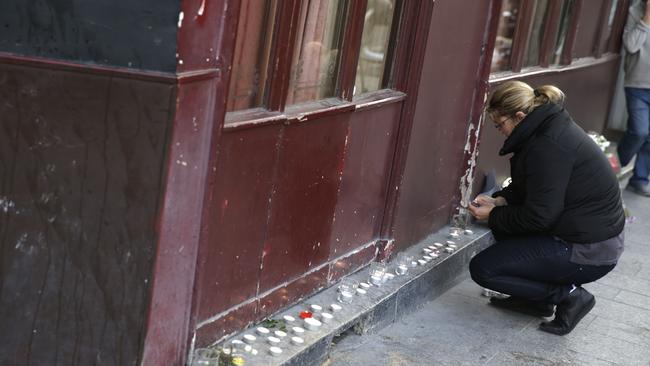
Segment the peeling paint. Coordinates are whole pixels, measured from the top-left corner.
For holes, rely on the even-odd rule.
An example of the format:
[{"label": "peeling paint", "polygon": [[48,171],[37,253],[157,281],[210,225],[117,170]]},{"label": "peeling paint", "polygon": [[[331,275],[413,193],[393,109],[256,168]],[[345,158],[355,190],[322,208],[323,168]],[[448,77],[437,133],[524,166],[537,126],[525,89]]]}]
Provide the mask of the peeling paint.
[{"label": "peeling paint", "polygon": [[203,0],[197,13],[199,15],[197,16],[202,16],[204,12],[205,8],[205,4],[206,0]]},{"label": "peeling paint", "polygon": [[178,24],[178,28],[181,28],[182,27],[182,23],[184,16],[184,14],[182,10],[179,14]]},{"label": "peeling paint", "polygon": [[6,213],[11,209],[15,207],[15,202],[14,202],[7,197],[4,197],[0,196],[0,210]]}]

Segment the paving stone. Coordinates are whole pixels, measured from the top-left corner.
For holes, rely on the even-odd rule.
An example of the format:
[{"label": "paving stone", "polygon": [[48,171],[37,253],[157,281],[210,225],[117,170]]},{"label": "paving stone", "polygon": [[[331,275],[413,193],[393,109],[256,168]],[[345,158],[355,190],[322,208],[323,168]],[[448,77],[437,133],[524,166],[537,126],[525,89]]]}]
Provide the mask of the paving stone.
[{"label": "paving stone", "polygon": [[601,298],[606,298],[612,300],[616,297],[621,290],[620,288],[609,286],[601,283],[597,281],[583,285],[583,287],[592,293],[597,299]]},{"label": "paving stone", "polygon": [[650,281],[641,278],[630,276],[624,275],[620,273],[616,272],[612,272],[603,277],[596,282],[606,285],[622,289],[625,288],[626,290],[636,292],[640,294],[646,294],[650,289]]},{"label": "paving stone", "polygon": [[650,297],[633,292],[625,291],[627,290],[623,290],[613,299],[620,302],[626,304],[642,308],[650,311]]},{"label": "paving stone", "polygon": [[608,361],[595,358],[591,356],[575,352],[569,352],[559,355],[554,352],[550,354],[547,352],[541,355],[535,354],[530,354],[526,348],[522,351],[508,351],[501,352],[484,365],[489,366],[564,366],[605,366],[620,365]]},{"label": "paving stone", "polygon": [[628,342],[646,348],[649,343],[650,345],[650,328],[627,324],[621,322],[615,321],[598,316],[587,326],[587,330],[608,338],[614,338]]}]

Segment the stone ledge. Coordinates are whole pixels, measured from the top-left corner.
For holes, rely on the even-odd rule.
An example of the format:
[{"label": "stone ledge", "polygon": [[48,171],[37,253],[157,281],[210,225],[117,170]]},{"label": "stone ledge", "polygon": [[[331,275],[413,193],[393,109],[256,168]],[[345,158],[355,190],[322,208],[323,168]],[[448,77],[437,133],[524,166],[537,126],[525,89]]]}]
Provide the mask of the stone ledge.
[{"label": "stone ledge", "polygon": [[[307,330],[302,338],[306,341],[301,347],[290,344],[291,333],[279,345],[283,351],[280,356],[270,356],[269,346],[261,336],[252,346],[258,351],[257,355],[246,354],[246,365],[321,365],[328,357],[332,342],[335,337],[352,328],[356,333],[363,334],[378,330],[394,322],[403,316],[416,310],[423,304],[436,298],[468,276],[467,266],[471,258],[477,253],[493,243],[492,236],[487,228],[474,225],[469,227],[475,232],[471,235],[463,235],[455,241],[458,246],[457,250],[450,254],[444,253],[437,259],[424,265],[411,268],[406,275],[396,277],[379,287],[371,287],[366,295],[355,296],[353,304],[340,304],[344,309],[333,314],[335,319],[328,323],[323,323],[321,329],[314,331]],[[290,315],[296,318],[296,324],[287,324],[288,331],[293,325],[305,328],[297,314],[308,308],[310,304],[318,304],[327,310],[330,304],[335,303],[337,297],[336,286],[332,286],[271,317],[281,319],[283,315]],[[449,230],[448,225],[405,251],[409,255],[413,255],[417,260],[424,255],[423,248],[436,242],[444,243],[448,239],[447,234]],[[361,282],[367,282],[369,269],[365,268],[346,277]],[[256,325],[228,338],[223,344],[242,338],[246,334],[255,334]],[[394,270],[394,264],[389,263],[389,271]]]}]

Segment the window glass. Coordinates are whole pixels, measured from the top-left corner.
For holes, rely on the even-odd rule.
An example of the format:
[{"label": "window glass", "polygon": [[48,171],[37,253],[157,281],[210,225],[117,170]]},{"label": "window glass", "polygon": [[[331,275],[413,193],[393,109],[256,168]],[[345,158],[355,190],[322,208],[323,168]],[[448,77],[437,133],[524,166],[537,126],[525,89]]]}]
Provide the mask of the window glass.
[{"label": "window glass", "polygon": [[236,39],[235,51],[233,56],[232,69],[228,97],[227,111],[240,110],[264,106],[264,91],[266,86],[269,58],[273,32],[273,27],[277,0],[242,0]]},{"label": "window glass", "polygon": [[297,34],[291,66],[291,74],[288,94],[286,104],[292,104],[331,97],[335,96],[343,29],[345,14],[345,2],[341,0],[312,0],[302,2]]},{"label": "window glass", "polygon": [[527,46],[528,47],[524,61],[524,66],[534,66],[539,64],[540,54],[540,48],[542,40],[547,17],[548,7],[548,0],[537,0],[535,6],[534,15],[531,30],[528,41]]},{"label": "window glass", "polygon": [[368,3],[364,19],[364,24],[358,62],[354,91],[355,95],[378,90],[386,87],[385,72],[386,68],[390,67],[389,52],[389,44],[391,40],[391,33],[395,11],[397,5],[395,0],[368,0]]},{"label": "window glass", "polygon": [[520,0],[504,0],[502,6],[493,55],[491,67],[491,72],[505,71],[510,69],[510,62],[514,36],[520,4]]},{"label": "window glass", "polygon": [[561,57],[563,51],[564,45],[568,32],[569,25],[571,12],[571,8],[573,7],[574,0],[563,0],[562,3],[561,14],[560,12],[559,30],[557,34],[557,38],[555,44],[552,64],[556,65],[560,63]]}]

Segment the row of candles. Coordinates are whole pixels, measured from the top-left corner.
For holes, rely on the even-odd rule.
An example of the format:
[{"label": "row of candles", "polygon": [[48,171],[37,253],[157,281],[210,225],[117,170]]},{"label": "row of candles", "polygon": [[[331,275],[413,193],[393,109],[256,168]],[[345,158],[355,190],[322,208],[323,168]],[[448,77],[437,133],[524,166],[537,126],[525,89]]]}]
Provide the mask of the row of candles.
[{"label": "row of candles", "polygon": [[[301,311],[298,315],[299,320],[290,315],[284,315],[280,321],[286,326],[285,330],[272,330],[262,326],[255,328],[255,334],[244,334],[241,339],[235,339],[222,349],[222,353],[230,358],[230,365],[241,366],[245,365],[246,355],[254,356],[259,354],[259,349],[263,343],[268,344],[268,353],[273,356],[280,356],[283,352],[283,347],[291,346],[298,347],[305,343],[304,338],[306,331],[318,331],[324,323],[329,323],[335,319],[335,314],[343,310],[343,305],[353,304],[355,297],[364,296],[374,287],[379,287],[397,276],[408,275],[409,269],[426,265],[440,256],[441,252],[452,253],[458,248],[454,240],[447,240],[444,244],[436,242],[423,248],[421,258],[404,253],[399,253],[395,261],[394,274],[389,270],[387,264],[382,262],[371,262],[368,282],[359,282],[352,279],[343,279],[337,288],[337,303],[333,303],[326,309],[317,304],[312,304],[305,310]],[[192,364],[196,366],[209,366],[228,365],[228,363],[219,362],[212,349],[196,349]],[[449,239],[459,239],[461,234],[470,235],[474,233],[470,230],[464,230],[460,228],[452,227],[449,233]]]}]

